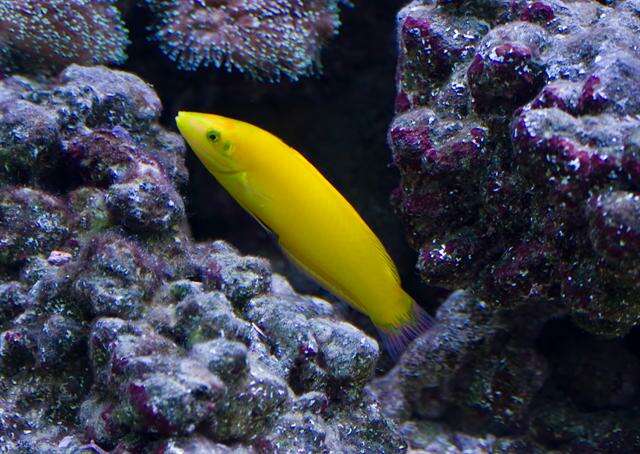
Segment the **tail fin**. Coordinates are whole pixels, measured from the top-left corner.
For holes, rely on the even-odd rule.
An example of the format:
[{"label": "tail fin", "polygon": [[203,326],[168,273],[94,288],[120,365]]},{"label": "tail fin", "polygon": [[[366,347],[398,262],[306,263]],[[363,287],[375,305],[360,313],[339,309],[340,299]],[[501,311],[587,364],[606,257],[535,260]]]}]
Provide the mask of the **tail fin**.
[{"label": "tail fin", "polygon": [[430,315],[416,303],[413,302],[411,314],[403,324],[396,328],[385,328],[387,329],[378,328],[379,334],[383,345],[385,349],[394,360],[400,357],[410,343],[433,326],[434,321]]}]

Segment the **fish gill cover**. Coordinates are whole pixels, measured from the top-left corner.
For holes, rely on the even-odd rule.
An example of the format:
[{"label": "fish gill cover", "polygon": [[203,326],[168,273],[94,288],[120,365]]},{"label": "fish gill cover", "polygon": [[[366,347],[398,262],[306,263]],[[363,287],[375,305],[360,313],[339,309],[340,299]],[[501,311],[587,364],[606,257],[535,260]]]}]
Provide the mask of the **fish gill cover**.
[{"label": "fish gill cover", "polygon": [[137,76],[104,68],[71,65],[54,79],[41,83],[19,75],[0,80],[0,452],[101,452],[115,448],[121,452],[403,452],[407,448],[394,423],[382,414],[378,403],[364,387],[372,375],[379,353],[377,342],[339,318],[327,301],[295,293],[284,278],[273,274],[266,259],[242,255],[225,241],[195,243],[189,234],[181,191],[187,180],[182,139],[158,125],[161,103],[154,91]]},{"label": "fish gill cover", "polygon": [[[637,339],[640,310],[640,6],[637,1],[440,1],[413,1],[396,16],[399,48],[396,113],[387,138],[402,179],[392,198],[412,244],[419,253],[417,269],[426,283],[450,289],[465,288],[472,292],[455,294],[438,309],[436,328],[417,341],[389,375],[375,384],[388,414],[406,422],[403,427],[412,448],[466,450],[505,449],[509,452],[535,452],[555,448],[563,452],[628,452],[640,449],[638,398],[639,362],[629,348]],[[491,433],[489,440],[456,434],[458,430]]]},{"label": "fish gill cover", "polygon": [[211,66],[238,70],[258,79],[277,81],[283,76],[294,80],[312,73],[320,67],[320,52],[324,44],[336,34],[340,25],[339,8],[340,0],[137,0],[133,1],[97,0],[0,0],[0,64],[5,72],[13,70],[27,70],[34,72],[48,70],[54,73],[70,63],[86,64],[121,63],[126,60],[126,48],[129,43],[127,30],[121,11],[127,11],[135,6],[138,15],[144,7],[151,15],[152,39],[157,42],[162,52],[182,69],[191,70]]}]

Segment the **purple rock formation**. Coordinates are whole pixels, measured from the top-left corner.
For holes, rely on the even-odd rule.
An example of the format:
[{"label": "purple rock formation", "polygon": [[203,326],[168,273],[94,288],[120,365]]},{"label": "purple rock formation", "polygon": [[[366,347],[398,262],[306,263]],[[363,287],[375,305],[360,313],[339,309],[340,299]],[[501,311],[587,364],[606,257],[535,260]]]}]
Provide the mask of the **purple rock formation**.
[{"label": "purple rock formation", "polygon": [[557,300],[576,322],[592,332],[609,336],[621,336],[640,321],[639,281],[640,169],[638,138],[640,99],[635,89],[640,81],[640,61],[637,49],[640,23],[635,2],[627,1],[608,6],[592,2],[508,3],[414,1],[398,15],[399,50],[397,116],[390,128],[389,141],[403,181],[392,197],[407,228],[410,242],[419,252],[418,270],[427,283],[452,289],[470,288],[489,303],[509,307],[529,301],[550,304]]},{"label": "purple rock formation", "polygon": [[427,451],[504,452],[625,452],[639,450],[637,424],[639,360],[634,351],[640,319],[640,181],[638,143],[640,100],[636,87],[640,81],[640,16],[637,2],[527,2],[443,1],[413,1],[398,13],[398,60],[396,114],[388,135],[394,162],[401,174],[401,183],[391,197],[407,230],[408,241],[419,252],[417,268],[426,283],[450,289],[469,289],[452,295],[438,310],[436,327],[413,344],[390,373],[370,385],[388,415],[401,422],[410,447]]},{"label": "purple rock formation", "polygon": [[452,294],[438,309],[435,327],[413,343],[389,373],[377,379],[368,387],[381,402],[384,414],[399,422],[410,448],[445,453],[445,447],[475,453],[490,452],[545,452],[555,447],[561,452],[617,452],[634,451],[640,448],[637,436],[640,359],[624,342],[597,339],[563,320],[544,325],[535,319],[535,311],[517,316],[511,311],[496,310],[467,292],[459,291]]},{"label": "purple rock formation", "polygon": [[98,67],[70,66],[52,81],[37,82],[17,75],[0,81],[0,169],[0,335],[0,451],[14,452],[270,452],[277,451],[296,452],[405,452],[405,440],[364,386],[372,377],[379,353],[377,342],[342,320],[327,301],[295,293],[283,278],[273,274],[267,260],[243,255],[223,241],[195,244],[190,236],[180,190],[187,178],[182,139],[158,126],[161,103],[148,85],[133,75]]}]

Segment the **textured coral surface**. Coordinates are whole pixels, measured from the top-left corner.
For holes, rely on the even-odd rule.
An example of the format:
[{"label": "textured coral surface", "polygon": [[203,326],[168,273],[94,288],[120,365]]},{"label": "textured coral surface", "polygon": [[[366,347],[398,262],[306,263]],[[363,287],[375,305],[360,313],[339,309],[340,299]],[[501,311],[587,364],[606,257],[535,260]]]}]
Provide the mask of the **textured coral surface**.
[{"label": "textured coral surface", "polygon": [[608,6],[593,2],[424,2],[413,2],[398,15],[398,29],[401,52],[398,71],[397,116],[390,129],[389,138],[395,162],[402,174],[402,183],[393,197],[408,229],[410,241],[420,252],[418,268],[426,282],[450,288],[472,288],[485,300],[508,307],[525,302],[562,303],[559,312],[568,312],[576,322],[595,333],[618,337],[640,321],[640,165],[639,138],[640,28],[639,3],[625,0]]},{"label": "textured coral surface", "polygon": [[640,359],[634,351],[639,339],[614,340],[599,339],[578,329],[567,321],[554,321],[541,328],[542,321],[536,319],[535,310],[517,314],[496,309],[467,292],[457,291],[438,308],[435,327],[411,345],[395,367],[386,375],[375,380],[369,389],[380,399],[385,414],[400,424],[400,429],[411,448],[428,452],[509,453],[540,453],[555,449],[559,452],[596,452],[613,453],[634,452],[640,449],[639,406]]},{"label": "textured coral surface", "polygon": [[564,452],[632,452],[640,449],[638,426],[639,359],[635,352],[640,318],[640,120],[640,4],[636,1],[440,1],[413,1],[397,14],[399,50],[396,113],[387,138],[402,179],[392,198],[414,248],[419,251],[417,268],[425,282],[449,289],[467,288],[469,293],[456,293],[438,309],[436,328],[415,342],[391,373],[371,386],[384,402],[385,412],[401,421],[410,446],[430,452],[544,452],[552,448]]},{"label": "textured coral surface", "polygon": [[122,62],[126,58],[125,49],[128,43],[127,32],[119,11],[110,0],[1,0],[0,5],[0,74],[16,69],[30,68],[34,70],[60,70],[70,63],[89,64]]},{"label": "textured coral surface", "polygon": [[193,69],[203,66],[224,66],[246,72],[258,78],[277,79],[282,75],[295,79],[313,71],[319,63],[319,54],[323,43],[337,33],[339,18],[338,0],[210,0],[192,1],[144,0],[156,15],[155,36],[163,52],[185,69]]},{"label": "textured coral surface", "polygon": [[179,192],[187,180],[182,139],[157,125],[161,104],[153,90],[136,76],[100,67],[70,66],[51,82],[37,82],[17,75],[0,81],[0,319],[0,452],[169,452],[403,452],[407,447],[396,425],[382,413],[377,400],[364,387],[373,373],[379,354],[377,342],[339,318],[325,300],[296,294],[284,278],[272,273],[267,260],[243,255],[224,241],[193,243],[186,224],[184,202]]},{"label": "textured coral surface", "polygon": [[152,37],[158,44],[162,52],[182,69],[192,70],[210,66],[237,70],[258,79],[277,81],[283,76],[295,80],[302,76],[311,74],[320,67],[320,52],[324,44],[338,32],[340,0],[99,0],[0,0],[0,74],[17,70],[42,71],[57,71],[72,63],[84,64],[119,63],[125,61],[129,35],[122,17],[123,12],[130,13],[130,22],[141,27],[145,26],[138,16],[150,15]]}]

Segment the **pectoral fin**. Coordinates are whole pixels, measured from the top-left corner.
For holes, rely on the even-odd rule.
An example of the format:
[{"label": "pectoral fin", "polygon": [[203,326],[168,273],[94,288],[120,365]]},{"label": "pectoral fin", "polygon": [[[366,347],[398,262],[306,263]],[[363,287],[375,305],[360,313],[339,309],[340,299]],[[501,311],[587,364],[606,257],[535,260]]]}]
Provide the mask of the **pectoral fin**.
[{"label": "pectoral fin", "polygon": [[246,172],[240,172],[237,176],[238,181],[242,187],[246,195],[252,200],[254,204],[261,207],[265,207],[270,205],[273,201],[272,197],[264,191],[260,189],[256,183],[251,180],[250,175]]},{"label": "pectoral fin", "polygon": [[[261,207],[266,207],[272,202],[272,198],[263,192],[259,191],[255,186],[250,183],[249,178],[246,172],[242,172],[237,175],[236,178],[241,185],[246,195],[256,204]],[[278,242],[278,235],[256,214],[255,210],[238,200],[236,201],[250,214],[267,233],[269,237]]]}]

